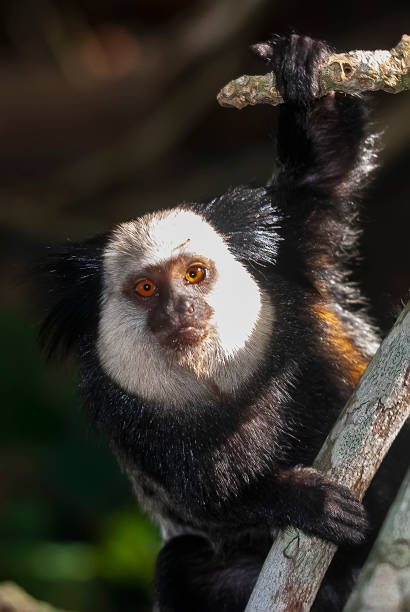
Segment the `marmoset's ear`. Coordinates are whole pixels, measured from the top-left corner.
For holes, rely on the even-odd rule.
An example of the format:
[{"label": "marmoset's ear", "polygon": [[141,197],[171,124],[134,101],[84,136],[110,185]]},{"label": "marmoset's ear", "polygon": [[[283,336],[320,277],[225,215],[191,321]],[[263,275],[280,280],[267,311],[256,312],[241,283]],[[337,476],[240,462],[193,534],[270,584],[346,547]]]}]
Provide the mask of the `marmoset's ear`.
[{"label": "marmoset's ear", "polygon": [[107,238],[104,234],[81,243],[69,243],[63,246],[48,249],[45,255],[36,268],[40,281],[46,294],[46,313],[41,325],[39,336],[40,344],[46,351],[49,358],[56,355],[65,356],[83,337],[95,333],[97,328],[102,281],[102,257]]},{"label": "marmoset's ear", "polygon": [[224,237],[235,257],[245,265],[252,264],[263,266],[275,264],[279,246],[281,239],[278,233],[281,222],[281,218],[273,204],[271,191],[262,187],[252,188],[244,186],[239,186],[232,189],[208,202],[192,204],[193,209],[200,214]]}]

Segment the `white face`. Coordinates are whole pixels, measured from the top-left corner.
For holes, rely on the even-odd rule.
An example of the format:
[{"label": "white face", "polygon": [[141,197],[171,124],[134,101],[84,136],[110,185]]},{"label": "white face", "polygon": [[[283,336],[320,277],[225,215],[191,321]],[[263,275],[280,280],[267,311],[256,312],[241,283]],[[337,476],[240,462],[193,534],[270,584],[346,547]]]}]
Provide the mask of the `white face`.
[{"label": "white face", "polygon": [[[98,351],[103,368],[123,388],[129,392],[159,403],[208,402],[218,388],[222,394],[234,394],[264,360],[273,324],[273,309],[270,302],[241,263],[234,258],[222,237],[200,216],[191,211],[179,208],[145,216],[116,228],[104,254],[104,288],[99,328]],[[199,265],[204,273],[199,283],[187,281],[186,272],[192,264]],[[140,280],[148,280],[155,289],[151,295],[138,295],[136,289]],[[168,293],[172,298],[173,318],[164,316],[164,308],[169,313]],[[178,341],[174,346],[168,337],[177,335]],[[175,323],[175,316],[183,318]]]}]

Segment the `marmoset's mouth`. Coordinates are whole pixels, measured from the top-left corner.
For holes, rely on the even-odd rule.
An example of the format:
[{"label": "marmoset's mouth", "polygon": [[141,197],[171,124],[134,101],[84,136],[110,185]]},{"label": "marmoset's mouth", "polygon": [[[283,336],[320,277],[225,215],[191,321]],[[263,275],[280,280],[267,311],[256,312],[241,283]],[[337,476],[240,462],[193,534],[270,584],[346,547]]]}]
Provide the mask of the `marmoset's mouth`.
[{"label": "marmoset's mouth", "polygon": [[181,350],[187,347],[196,345],[203,341],[207,334],[207,331],[205,327],[191,326],[184,325],[176,328],[168,335],[160,339],[161,344],[174,350]]}]

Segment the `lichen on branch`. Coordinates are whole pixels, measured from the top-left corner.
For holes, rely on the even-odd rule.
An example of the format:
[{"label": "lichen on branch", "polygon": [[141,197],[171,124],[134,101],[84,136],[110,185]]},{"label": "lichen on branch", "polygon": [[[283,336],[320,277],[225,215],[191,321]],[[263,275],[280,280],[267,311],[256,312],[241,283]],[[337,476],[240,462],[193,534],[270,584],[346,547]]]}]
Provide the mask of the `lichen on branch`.
[{"label": "lichen on branch", "polygon": [[[391,93],[397,93],[410,89],[410,36],[404,34],[398,44],[391,50],[361,51],[362,50],[330,55],[320,68],[320,97],[332,91],[351,93],[382,90]],[[230,82],[221,89],[217,96],[218,103],[222,106],[241,109],[248,105],[264,104],[277,105],[284,101],[276,87],[274,74],[270,72],[264,75],[244,75]]]}]

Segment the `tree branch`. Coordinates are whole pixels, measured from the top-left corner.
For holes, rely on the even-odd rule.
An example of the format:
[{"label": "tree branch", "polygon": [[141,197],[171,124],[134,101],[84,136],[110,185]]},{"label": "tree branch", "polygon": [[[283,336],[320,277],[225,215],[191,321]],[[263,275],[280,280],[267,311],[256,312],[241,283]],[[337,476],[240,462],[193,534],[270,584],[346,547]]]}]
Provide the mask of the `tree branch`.
[{"label": "tree branch", "polygon": [[[410,36],[404,34],[398,44],[389,51],[352,51],[340,54],[332,54],[321,67],[320,76],[320,97],[332,91],[352,93],[381,90],[391,93],[396,93],[410,89]],[[274,74],[270,72],[264,75],[244,75],[230,82],[221,89],[217,96],[217,100],[221,106],[230,107],[241,109],[248,105],[264,104],[277,105],[284,102],[277,88]],[[258,47],[262,48],[265,44],[261,43]]]},{"label": "tree branch", "polygon": [[365,610],[410,610],[410,468],[390,509],[367,561],[361,572],[358,582],[343,612],[359,612]]},{"label": "tree branch", "polygon": [[12,582],[2,582],[0,585],[0,612],[65,612],[62,610],[58,610],[45,602],[39,601],[33,598],[20,587]]},{"label": "tree branch", "polygon": [[[339,417],[314,463],[315,467],[340,484],[349,487],[361,498],[366,490],[395,437],[410,414],[410,368],[409,364],[410,346],[410,301],[369,365],[358,386]],[[305,534],[294,528],[289,528],[278,535],[265,562],[245,612],[267,612],[273,610],[277,612],[306,612],[310,609],[325,573],[336,550],[335,545]]]}]

